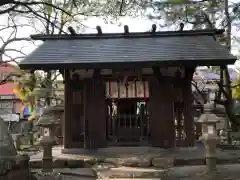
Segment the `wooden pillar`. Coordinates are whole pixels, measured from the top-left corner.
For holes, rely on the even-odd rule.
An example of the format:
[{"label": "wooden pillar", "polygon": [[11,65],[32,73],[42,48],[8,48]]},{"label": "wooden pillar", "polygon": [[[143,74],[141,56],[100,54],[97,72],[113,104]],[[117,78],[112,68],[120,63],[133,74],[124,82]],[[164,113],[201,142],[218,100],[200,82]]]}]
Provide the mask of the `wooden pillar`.
[{"label": "wooden pillar", "polygon": [[185,138],[186,146],[193,146],[195,141],[194,128],[193,105],[192,86],[191,84],[192,78],[195,68],[186,68],[185,71],[185,77],[183,83],[184,83],[183,88],[183,94],[184,112],[184,127],[186,135],[186,140]]},{"label": "wooden pillar", "polygon": [[173,98],[172,96],[173,92],[172,81],[166,77],[157,80],[154,76],[150,81],[149,84],[149,109],[151,136],[152,142],[152,146],[164,148],[171,148],[175,146],[175,136],[174,119]]},{"label": "wooden pillar", "polygon": [[72,102],[72,118],[71,122],[72,142],[72,148],[83,148],[84,146],[84,137],[85,129],[84,125],[85,107],[85,96],[84,98],[85,90],[85,82],[84,80],[80,80],[79,75],[75,74],[73,79],[74,79],[73,83],[74,85],[72,86],[75,86],[72,92],[73,101]]},{"label": "wooden pillar", "polygon": [[71,109],[72,105],[72,91],[70,83],[71,79],[70,78],[70,74],[68,70],[64,70],[64,110],[63,127],[63,142],[64,148],[70,148],[71,142],[71,124],[72,116],[71,118],[72,113]]},{"label": "wooden pillar", "polygon": [[98,78],[91,78],[93,79],[86,80],[85,93],[86,101],[85,99],[86,106],[85,113],[86,111],[85,122],[86,133],[85,144],[85,148],[101,148],[106,147],[106,124],[107,116],[106,111],[105,90],[105,84],[102,79]]}]

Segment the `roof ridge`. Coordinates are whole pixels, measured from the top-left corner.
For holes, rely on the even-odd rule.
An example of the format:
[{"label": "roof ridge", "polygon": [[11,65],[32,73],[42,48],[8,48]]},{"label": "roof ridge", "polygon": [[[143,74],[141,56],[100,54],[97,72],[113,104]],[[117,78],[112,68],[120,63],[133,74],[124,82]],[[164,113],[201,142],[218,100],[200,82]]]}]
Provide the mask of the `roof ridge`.
[{"label": "roof ridge", "polygon": [[159,37],[163,37],[182,36],[197,36],[208,35],[213,36],[219,34],[221,34],[225,31],[222,29],[206,29],[204,30],[196,30],[176,31],[169,31],[149,32],[143,32],[123,33],[104,33],[100,35],[96,33],[88,34],[79,34],[73,35],[69,34],[61,35],[56,34],[54,35],[47,35],[39,34],[31,35],[31,38],[34,40],[65,40],[88,39],[109,39],[128,38],[140,38]]}]

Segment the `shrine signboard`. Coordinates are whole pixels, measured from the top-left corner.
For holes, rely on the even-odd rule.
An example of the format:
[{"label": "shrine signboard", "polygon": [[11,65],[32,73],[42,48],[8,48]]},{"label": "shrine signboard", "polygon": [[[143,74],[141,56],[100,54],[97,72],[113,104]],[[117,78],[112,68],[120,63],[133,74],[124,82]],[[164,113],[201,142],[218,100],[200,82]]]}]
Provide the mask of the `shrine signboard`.
[{"label": "shrine signboard", "polygon": [[149,97],[149,93],[148,82],[146,81],[129,81],[126,83],[121,82],[117,81],[108,81],[106,84],[106,98],[147,98]]},{"label": "shrine signboard", "polygon": [[8,122],[13,121],[18,122],[20,118],[18,114],[0,114],[0,117],[3,118],[4,121]]},{"label": "shrine signboard", "polygon": [[2,100],[10,100],[15,99],[15,96],[13,95],[1,95],[0,98]]}]

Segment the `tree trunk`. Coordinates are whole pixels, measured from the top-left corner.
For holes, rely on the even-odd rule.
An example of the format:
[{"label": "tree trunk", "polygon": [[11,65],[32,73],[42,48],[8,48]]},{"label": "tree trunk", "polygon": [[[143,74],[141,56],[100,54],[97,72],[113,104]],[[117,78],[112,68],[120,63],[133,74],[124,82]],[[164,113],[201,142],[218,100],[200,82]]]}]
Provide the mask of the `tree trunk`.
[{"label": "tree trunk", "polygon": [[[51,88],[52,90],[52,79],[51,81],[52,76],[52,72],[51,71],[47,71],[46,84],[47,89]],[[50,92],[52,91],[49,91],[49,94],[48,92],[45,98],[46,106],[50,106],[51,104],[51,93]]]},{"label": "tree trunk", "polygon": [[[231,123],[231,127],[230,125],[230,122],[235,122],[235,116],[233,113],[233,100],[232,95],[231,82],[228,70],[228,68],[225,64],[225,66],[222,66],[221,69],[223,76],[223,81],[224,89],[228,97],[225,97],[227,101],[226,105],[225,106],[226,115],[225,128],[228,129],[232,128],[232,130],[236,131],[237,129],[235,123]],[[230,52],[231,48],[231,20],[229,12],[229,5],[228,0],[224,0],[224,11],[225,15],[226,23],[224,26],[226,27],[226,32],[225,36],[226,40],[226,46]],[[230,139],[229,137],[229,141],[230,143]]]}]

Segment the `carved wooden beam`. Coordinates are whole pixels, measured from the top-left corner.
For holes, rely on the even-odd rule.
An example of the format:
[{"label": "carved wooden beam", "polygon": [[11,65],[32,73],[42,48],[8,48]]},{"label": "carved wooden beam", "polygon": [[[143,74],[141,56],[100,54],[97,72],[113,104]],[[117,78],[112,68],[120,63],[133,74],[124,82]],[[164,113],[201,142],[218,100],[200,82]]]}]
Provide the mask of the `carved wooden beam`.
[{"label": "carved wooden beam", "polygon": [[64,78],[65,80],[69,80],[70,78],[70,71],[65,69],[64,72]]},{"label": "carved wooden beam", "polygon": [[97,79],[101,77],[101,69],[94,69],[93,76],[91,77],[95,79],[96,78]]},{"label": "carved wooden beam", "polygon": [[195,71],[195,68],[197,67],[186,67],[185,70],[185,79],[192,80],[193,79],[193,75]]},{"label": "carved wooden beam", "polygon": [[59,69],[60,74],[62,75],[64,81],[65,76],[64,78],[64,69]]},{"label": "carved wooden beam", "polygon": [[102,84],[105,84],[105,81],[102,75],[101,74],[101,69],[94,69],[92,78],[95,79],[99,80],[99,82],[100,80]]},{"label": "carved wooden beam", "polygon": [[159,83],[161,83],[163,79],[162,76],[162,74],[159,67],[152,67],[153,73]]},{"label": "carved wooden beam", "polygon": [[70,83],[70,74],[69,70],[65,70],[67,69],[63,70],[63,80],[64,78],[63,82],[65,85],[66,82]]}]

